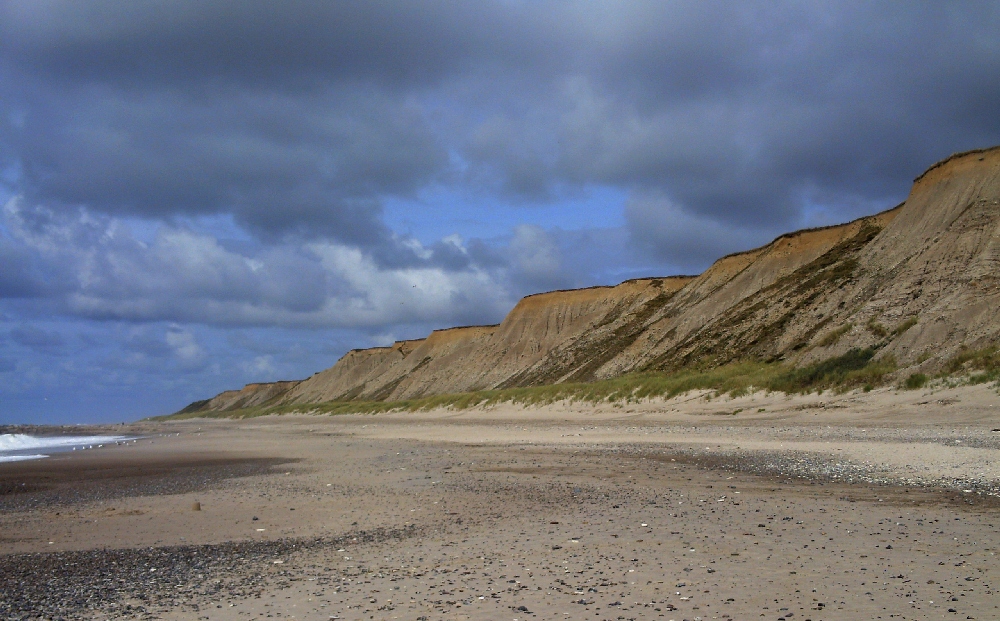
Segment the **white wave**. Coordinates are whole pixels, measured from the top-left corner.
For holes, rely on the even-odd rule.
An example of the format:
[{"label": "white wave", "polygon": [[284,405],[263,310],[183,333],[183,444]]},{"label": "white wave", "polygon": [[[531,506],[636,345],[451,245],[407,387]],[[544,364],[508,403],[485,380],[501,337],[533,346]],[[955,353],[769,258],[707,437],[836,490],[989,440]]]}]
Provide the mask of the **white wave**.
[{"label": "white wave", "polygon": [[30,460],[46,458],[49,456],[41,454],[17,455],[4,455],[0,454],[0,462],[9,462]]},{"label": "white wave", "polygon": [[25,434],[0,434],[0,456],[10,452],[60,447],[83,446],[89,447],[104,444],[114,443],[120,441],[133,439],[127,436],[33,436]]}]

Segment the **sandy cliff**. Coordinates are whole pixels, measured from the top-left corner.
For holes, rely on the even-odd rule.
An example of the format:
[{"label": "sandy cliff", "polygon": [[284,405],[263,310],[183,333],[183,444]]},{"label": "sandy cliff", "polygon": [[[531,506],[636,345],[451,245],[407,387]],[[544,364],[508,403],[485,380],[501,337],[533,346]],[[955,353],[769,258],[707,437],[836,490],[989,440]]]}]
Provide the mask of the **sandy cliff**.
[{"label": "sandy cliff", "polygon": [[613,377],[627,372],[679,368],[688,365],[711,366],[742,359],[780,360],[800,364],[845,353],[849,348],[879,346],[879,356],[893,355],[904,367],[931,371],[963,346],[980,347],[1000,340],[1000,147],[953,155],[919,176],[905,202],[894,208],[846,224],[785,234],[762,247],[721,258],[700,276],[638,279],[615,286],[545,293],[523,298],[499,325],[437,330],[423,340],[400,342],[388,347],[350,351],[336,365],[301,382],[228,392],[188,408],[213,410],[269,403],[306,403],[340,399],[394,400],[427,395]]},{"label": "sandy cliff", "polygon": [[[954,155],[918,177],[907,200],[895,209],[839,227],[799,234],[798,248],[789,252],[785,270],[765,269],[760,258],[706,299],[686,305],[677,319],[666,319],[649,331],[650,338],[663,333],[663,341],[653,342],[637,353],[630,369],[673,367],[694,362],[713,364],[740,358],[786,359],[799,364],[840,354],[854,347],[880,346],[879,356],[893,355],[904,367],[920,363],[920,369],[932,370],[963,346],[980,347],[1000,340],[998,245],[1000,241],[1000,148]],[[720,294],[728,288],[737,292],[725,299]]]},{"label": "sandy cliff", "polygon": [[276,402],[290,390],[300,383],[300,381],[278,381],[267,383],[252,383],[239,390],[226,391],[208,400],[194,402],[179,412],[181,413],[204,411],[228,411],[271,404]]},{"label": "sandy cliff", "polygon": [[546,378],[552,380],[569,371],[574,360],[568,359],[562,352],[589,332],[610,330],[607,319],[611,313],[624,314],[660,296],[670,296],[688,281],[687,277],[627,281],[615,287],[599,287],[539,294],[523,298],[499,325],[465,327],[434,331],[423,341],[414,341],[407,352],[384,352],[387,348],[350,352],[333,367],[304,381],[284,398],[283,402],[315,402],[336,399],[402,399],[419,396],[503,386],[539,383]]}]

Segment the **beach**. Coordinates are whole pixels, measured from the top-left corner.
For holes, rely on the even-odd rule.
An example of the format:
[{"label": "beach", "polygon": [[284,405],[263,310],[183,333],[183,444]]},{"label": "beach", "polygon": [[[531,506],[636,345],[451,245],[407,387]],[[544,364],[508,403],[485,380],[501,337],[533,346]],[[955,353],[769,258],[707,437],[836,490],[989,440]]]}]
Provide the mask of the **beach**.
[{"label": "beach", "polygon": [[0,617],[16,619],[578,619],[988,619],[1000,617],[995,590],[1000,434],[994,411],[1000,395],[983,385],[931,392],[886,390],[842,395],[753,395],[734,400],[693,394],[666,402],[616,405],[558,404],[531,409],[502,406],[483,410],[398,413],[374,416],[284,416],[239,420],[196,420],[115,426],[113,433],[142,437],[136,443],[0,465]]}]

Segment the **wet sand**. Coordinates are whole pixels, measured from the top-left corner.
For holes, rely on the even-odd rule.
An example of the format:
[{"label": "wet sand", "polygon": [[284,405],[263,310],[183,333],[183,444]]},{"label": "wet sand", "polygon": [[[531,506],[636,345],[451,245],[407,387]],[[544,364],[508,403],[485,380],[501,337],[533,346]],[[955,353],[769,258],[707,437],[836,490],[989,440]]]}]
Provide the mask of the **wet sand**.
[{"label": "wet sand", "polygon": [[59,455],[42,461],[0,465],[0,617],[18,619],[518,619],[804,619],[1000,619],[994,581],[998,547],[995,457],[1000,444],[989,409],[997,394],[983,391],[960,394],[965,409],[913,403],[921,414],[908,413],[874,424],[862,405],[851,416],[841,408],[798,408],[816,397],[770,403],[749,415],[709,416],[663,404],[639,412],[610,408],[559,407],[352,417],[293,416],[243,421],[196,421],[131,426],[127,432],[150,435],[138,445]]}]

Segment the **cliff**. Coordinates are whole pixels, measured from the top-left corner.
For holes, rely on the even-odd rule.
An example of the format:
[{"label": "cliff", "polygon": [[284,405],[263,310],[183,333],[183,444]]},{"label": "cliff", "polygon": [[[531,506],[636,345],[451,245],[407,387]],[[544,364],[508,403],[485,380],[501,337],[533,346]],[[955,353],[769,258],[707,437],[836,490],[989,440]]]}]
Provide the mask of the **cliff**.
[{"label": "cliff", "polygon": [[[351,352],[332,367],[304,381],[281,401],[308,403],[342,399],[397,400],[426,395],[541,382],[542,373],[552,366],[552,360],[562,360],[562,350],[592,330],[606,328],[600,324],[616,309],[626,310],[660,296],[671,295],[687,283],[687,277],[627,281],[615,287],[600,287],[538,294],[523,298],[499,325],[465,327],[434,331],[423,341],[413,341],[405,353],[393,347]],[[563,361],[558,367],[569,373],[568,361]]]},{"label": "cliff", "polygon": [[189,406],[189,411],[232,409],[239,403],[311,403],[333,400],[396,400],[428,395],[614,377],[627,372],[715,366],[738,360],[779,360],[798,365],[841,354],[852,348],[878,346],[880,356],[892,355],[902,366],[931,371],[964,346],[977,347],[1000,342],[1000,147],[952,155],[917,177],[908,198],[897,207],[841,225],[788,233],[759,248],[722,257],[701,275],[630,280],[615,286],[536,294],[522,299],[499,325],[436,330],[425,339],[347,353],[336,365],[300,382],[283,382],[269,390],[249,387]]},{"label": "cliff", "polygon": [[193,403],[181,410],[178,414],[205,411],[230,411],[244,408],[264,406],[275,403],[289,391],[300,383],[300,381],[279,381],[267,383],[252,383],[239,390],[225,391],[210,399]]}]

